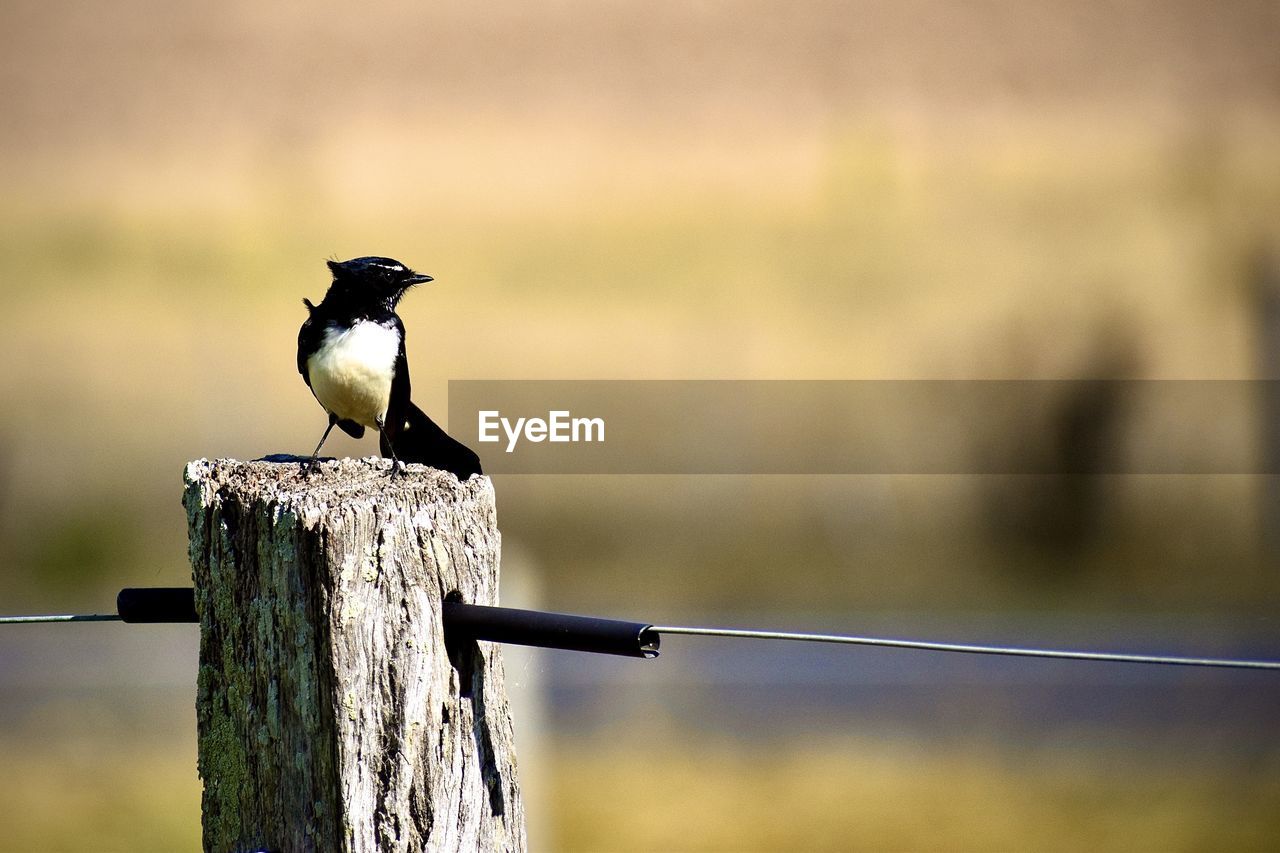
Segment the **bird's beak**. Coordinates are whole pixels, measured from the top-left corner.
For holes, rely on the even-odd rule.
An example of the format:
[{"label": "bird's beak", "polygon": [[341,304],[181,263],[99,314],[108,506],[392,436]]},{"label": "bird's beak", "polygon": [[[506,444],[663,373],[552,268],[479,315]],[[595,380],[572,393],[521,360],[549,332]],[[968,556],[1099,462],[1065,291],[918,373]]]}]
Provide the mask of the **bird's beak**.
[{"label": "bird's beak", "polygon": [[416,273],[407,279],[408,284],[415,285],[427,283],[434,280],[432,276],[424,274]]}]

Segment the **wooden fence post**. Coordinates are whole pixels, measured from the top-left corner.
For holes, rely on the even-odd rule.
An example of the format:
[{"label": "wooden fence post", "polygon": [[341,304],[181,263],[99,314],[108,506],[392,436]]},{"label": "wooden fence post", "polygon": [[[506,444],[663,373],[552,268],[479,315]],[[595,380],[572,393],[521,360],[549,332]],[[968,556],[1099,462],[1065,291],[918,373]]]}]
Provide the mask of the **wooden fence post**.
[{"label": "wooden fence post", "polygon": [[299,476],[297,462],[202,460],[187,465],[185,503],[201,636],[198,688],[198,768],[203,781],[203,842],[206,851],[524,851],[525,829],[499,647],[475,644],[446,649],[441,628],[441,603],[449,595],[476,604],[497,604],[499,543],[492,486],[486,477],[459,483],[450,475],[413,465],[405,477],[391,479],[382,459],[329,462],[310,480]]}]

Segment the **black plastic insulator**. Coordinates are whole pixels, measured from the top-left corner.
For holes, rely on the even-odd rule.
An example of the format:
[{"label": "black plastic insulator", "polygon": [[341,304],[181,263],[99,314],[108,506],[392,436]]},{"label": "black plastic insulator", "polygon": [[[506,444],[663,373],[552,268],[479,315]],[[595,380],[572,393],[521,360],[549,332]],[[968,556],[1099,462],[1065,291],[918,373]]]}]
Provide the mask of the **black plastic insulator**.
[{"label": "black plastic insulator", "polygon": [[117,612],[125,623],[195,623],[199,621],[195,607],[194,588],[124,588],[117,595]]},{"label": "black plastic insulator", "polygon": [[469,639],[568,650],[646,658],[658,657],[660,638],[648,624],[566,614],[477,605],[446,601],[443,605],[443,625],[446,641],[452,643]]}]

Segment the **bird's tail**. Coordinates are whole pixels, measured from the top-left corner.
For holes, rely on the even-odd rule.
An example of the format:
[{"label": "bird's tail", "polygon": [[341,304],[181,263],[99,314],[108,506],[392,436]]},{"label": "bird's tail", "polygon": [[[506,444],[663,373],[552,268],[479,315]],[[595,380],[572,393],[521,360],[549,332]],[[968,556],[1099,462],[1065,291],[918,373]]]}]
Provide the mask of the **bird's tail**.
[{"label": "bird's tail", "polygon": [[410,403],[403,427],[390,436],[384,431],[379,438],[383,457],[390,457],[392,449],[396,458],[405,463],[419,463],[453,473],[460,480],[465,480],[473,474],[483,474],[479,458],[471,449],[451,437],[416,405]]}]

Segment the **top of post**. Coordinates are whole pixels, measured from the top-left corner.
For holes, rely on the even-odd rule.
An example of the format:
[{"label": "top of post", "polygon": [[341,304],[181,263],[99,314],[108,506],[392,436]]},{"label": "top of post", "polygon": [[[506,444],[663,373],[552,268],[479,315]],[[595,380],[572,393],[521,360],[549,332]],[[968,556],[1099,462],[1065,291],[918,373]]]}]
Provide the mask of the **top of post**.
[{"label": "top of post", "polygon": [[188,463],[183,474],[187,489],[198,489],[206,505],[214,492],[228,491],[241,500],[274,502],[286,508],[330,508],[340,505],[371,503],[411,506],[425,504],[462,504],[477,501],[493,506],[493,488],[488,477],[474,476],[461,483],[453,474],[419,464],[408,464],[400,475],[391,476],[391,460],[379,458],[324,460],[315,472],[308,475],[302,473],[300,456],[272,456],[250,461],[230,459],[200,459]]}]

